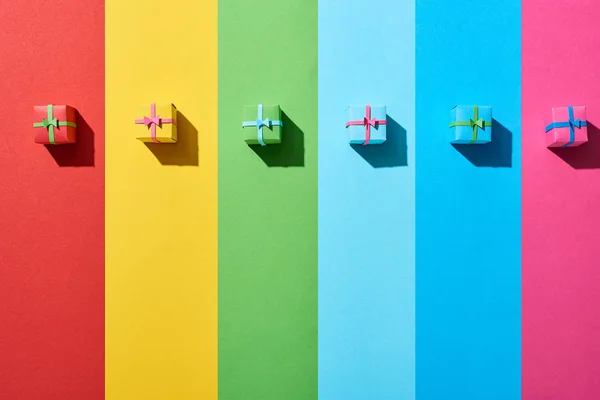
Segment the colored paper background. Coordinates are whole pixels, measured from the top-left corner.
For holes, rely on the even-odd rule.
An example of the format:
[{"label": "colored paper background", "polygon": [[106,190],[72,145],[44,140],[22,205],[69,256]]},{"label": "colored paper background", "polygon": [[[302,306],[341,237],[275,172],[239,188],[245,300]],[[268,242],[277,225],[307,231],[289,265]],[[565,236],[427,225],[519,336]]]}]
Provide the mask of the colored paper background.
[{"label": "colored paper background", "polygon": [[[523,398],[557,400],[600,399],[600,259],[598,249],[600,218],[596,199],[600,196],[600,120],[600,91],[595,84],[598,74],[598,58],[593,50],[600,45],[598,22],[600,15],[600,4],[590,0],[574,1],[559,1],[525,0],[523,7],[523,239]],[[551,150],[545,148],[543,133],[538,127],[551,115],[551,107],[568,105],[586,105],[589,142],[578,148]],[[561,21],[557,24],[548,24],[549,20]]]},{"label": "colored paper background", "polygon": [[[1,1],[0,114],[0,280],[0,400],[136,399],[279,400],[335,399],[586,400],[600,399],[599,290],[596,196],[600,193],[598,123],[600,92],[594,87],[600,6],[591,0],[499,0],[495,1],[373,0],[367,5],[357,0],[208,0],[52,1]],[[80,111],[77,145],[48,148],[33,143],[32,105],[70,104]],[[134,139],[135,105],[171,101],[181,110],[178,145],[146,145]],[[587,105],[590,142],[579,148],[549,151],[544,144],[544,126],[553,106]],[[455,103],[493,106],[493,144],[482,146],[450,146],[447,115]],[[385,104],[388,108],[388,141],[384,146],[349,147],[344,110],[349,104]],[[241,136],[242,105],[280,104],[284,114],[283,144],[264,148],[246,146]]]},{"label": "colored paper background", "polygon": [[[359,0],[319,1],[319,339],[319,399],[415,399],[415,295],[414,291],[415,245],[415,156],[414,152],[415,134],[415,1],[373,0],[367,9],[377,10],[377,17],[365,22],[365,3]],[[387,105],[387,142],[376,146],[349,146],[349,132],[345,127],[347,106],[360,104]]]},{"label": "colored paper background", "polygon": [[[106,81],[106,359],[106,397],[111,400],[154,399],[215,399],[217,388],[217,58],[217,1],[172,0],[167,4],[160,0],[107,0]],[[178,111],[178,144],[145,144],[135,139],[136,104],[175,103]]]},{"label": "colored paper background", "polygon": [[[441,2],[437,0],[416,0],[416,119],[417,129],[416,152],[416,391],[418,399],[503,400],[520,398],[521,388],[521,132],[521,4],[520,0]],[[449,109],[456,104],[492,105],[492,143],[480,146],[454,146],[449,144]]]},{"label": "colored paper background", "polygon": [[[238,0],[219,0],[219,349],[219,399],[303,400],[316,398],[317,388],[317,0],[243,2]],[[283,128],[282,145],[250,147],[244,143],[241,127],[243,105],[260,104],[281,104]]]},{"label": "colored paper background", "polygon": [[[0,58],[0,122],[0,324],[0,399],[52,400],[77,399],[99,400],[104,398],[104,90],[104,9],[102,0],[56,0],[50,8],[46,1],[33,0],[25,2],[1,1],[0,8],[2,54]],[[75,145],[49,148],[34,143],[33,105],[70,104],[79,110],[79,142]],[[48,20],[54,28],[48,29]]]}]

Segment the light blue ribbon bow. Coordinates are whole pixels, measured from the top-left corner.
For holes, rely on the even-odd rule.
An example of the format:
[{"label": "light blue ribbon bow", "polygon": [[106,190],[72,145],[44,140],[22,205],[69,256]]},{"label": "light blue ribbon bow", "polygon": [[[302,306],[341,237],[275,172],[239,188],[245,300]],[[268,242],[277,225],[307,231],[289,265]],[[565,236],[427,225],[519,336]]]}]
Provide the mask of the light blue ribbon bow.
[{"label": "light blue ribbon bow", "polygon": [[550,124],[546,127],[545,131],[548,132],[553,129],[557,128],[561,128],[570,127],[570,137],[569,142],[561,147],[567,147],[571,145],[575,140],[575,128],[580,129],[583,127],[587,126],[587,121],[574,118],[574,111],[572,106],[568,106],[568,110],[569,120],[561,122],[554,122]]},{"label": "light blue ribbon bow", "polygon": [[251,127],[256,126],[258,135],[258,141],[261,146],[267,146],[263,139],[263,132],[262,127],[264,126],[271,129],[271,126],[282,126],[282,120],[269,120],[269,118],[263,119],[263,105],[259,103],[258,108],[258,116],[256,121],[243,121],[242,127]]}]

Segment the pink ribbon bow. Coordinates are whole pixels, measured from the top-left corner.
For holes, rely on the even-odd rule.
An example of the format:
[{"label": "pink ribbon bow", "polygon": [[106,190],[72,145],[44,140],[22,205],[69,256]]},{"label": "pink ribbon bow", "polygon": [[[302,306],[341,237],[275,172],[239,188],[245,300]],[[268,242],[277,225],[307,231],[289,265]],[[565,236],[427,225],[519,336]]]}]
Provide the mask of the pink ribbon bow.
[{"label": "pink ribbon bow", "polygon": [[375,118],[369,119],[366,116],[364,119],[364,125],[370,125],[374,127],[375,127],[377,120]]},{"label": "pink ribbon bow", "polygon": [[161,121],[162,120],[158,117],[156,117],[150,118],[145,116],[143,121],[144,125],[148,127],[151,124],[159,125]]},{"label": "pink ribbon bow", "polygon": [[163,123],[168,124],[172,124],[176,125],[176,123],[173,119],[169,118],[162,118],[156,114],[156,105],[154,102],[151,106],[151,113],[150,117],[145,116],[141,119],[136,119],[135,122],[137,124],[143,124],[147,127],[150,127],[151,134],[151,138],[154,143],[160,143],[156,138],[156,127],[162,125]]},{"label": "pink ribbon bow", "polygon": [[385,120],[378,120],[375,118],[371,118],[371,106],[366,104],[366,116],[361,120],[353,121],[349,121],[346,123],[346,127],[353,126],[359,126],[361,125],[366,127],[366,133],[365,140],[362,145],[367,145],[370,140],[370,130],[371,126],[376,127],[377,124],[385,125],[388,122]]}]

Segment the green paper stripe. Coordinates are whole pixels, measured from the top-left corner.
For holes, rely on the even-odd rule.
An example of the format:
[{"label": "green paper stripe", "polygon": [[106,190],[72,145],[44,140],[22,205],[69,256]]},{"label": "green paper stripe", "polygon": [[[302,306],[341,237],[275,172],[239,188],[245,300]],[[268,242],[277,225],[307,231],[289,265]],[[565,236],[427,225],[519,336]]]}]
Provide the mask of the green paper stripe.
[{"label": "green paper stripe", "polygon": [[[218,27],[219,53],[218,74],[219,186],[218,302],[219,306],[218,351],[218,400],[316,400],[318,391],[317,314],[318,237],[317,218],[317,36],[317,0],[282,1],[278,0],[219,0]],[[281,104],[283,126],[281,144],[249,147],[240,138],[240,117],[243,104]],[[275,48],[278,56],[250,63],[241,69],[239,59],[255,59],[258,47],[270,51]]]}]

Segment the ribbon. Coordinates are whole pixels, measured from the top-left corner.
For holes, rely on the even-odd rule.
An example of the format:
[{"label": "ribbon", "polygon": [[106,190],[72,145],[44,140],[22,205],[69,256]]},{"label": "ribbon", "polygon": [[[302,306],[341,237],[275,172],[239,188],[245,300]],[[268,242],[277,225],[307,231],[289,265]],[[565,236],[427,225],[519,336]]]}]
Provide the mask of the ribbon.
[{"label": "ribbon", "polygon": [[575,140],[575,128],[580,129],[587,126],[587,120],[574,119],[574,111],[572,106],[568,106],[568,110],[569,120],[562,122],[554,122],[550,124],[546,127],[545,131],[548,132],[553,129],[557,128],[561,128],[570,127],[570,135],[569,142],[561,147],[567,147],[571,145]]},{"label": "ribbon", "polygon": [[33,128],[43,128],[48,130],[50,144],[55,144],[55,134],[54,130],[62,126],[72,127],[76,128],[77,127],[76,123],[72,122],[66,122],[58,121],[58,119],[53,116],[53,105],[51,104],[47,106],[47,118],[42,118],[42,122],[33,123]]},{"label": "ribbon", "polygon": [[450,124],[450,128],[460,126],[466,126],[471,128],[473,132],[472,133],[472,138],[470,144],[476,142],[478,135],[478,128],[483,130],[487,127],[492,127],[492,122],[485,121],[481,118],[479,118],[478,111],[478,106],[474,106],[474,115],[472,119],[470,117],[469,121],[455,121]]},{"label": "ribbon", "polygon": [[365,140],[362,145],[368,145],[370,141],[371,126],[376,128],[377,124],[383,125],[387,125],[387,120],[378,120],[375,118],[371,118],[371,106],[366,104],[366,116],[361,120],[349,121],[346,123],[346,127],[353,126],[365,126],[366,133]]},{"label": "ribbon", "polygon": [[162,118],[156,114],[156,104],[152,103],[150,107],[151,109],[150,117],[144,116],[143,118],[135,120],[135,124],[142,124],[150,128],[151,134],[151,138],[154,143],[161,143],[156,138],[157,133],[156,126],[161,127],[162,124],[171,124],[176,125],[176,121],[171,118]]},{"label": "ribbon", "polygon": [[258,116],[256,121],[243,121],[242,127],[250,127],[257,126],[257,137],[258,141],[261,146],[267,146],[263,139],[263,132],[262,127],[264,126],[270,128],[273,126],[283,126],[281,120],[269,120],[269,118],[263,119],[263,105],[259,103],[258,108]]}]

